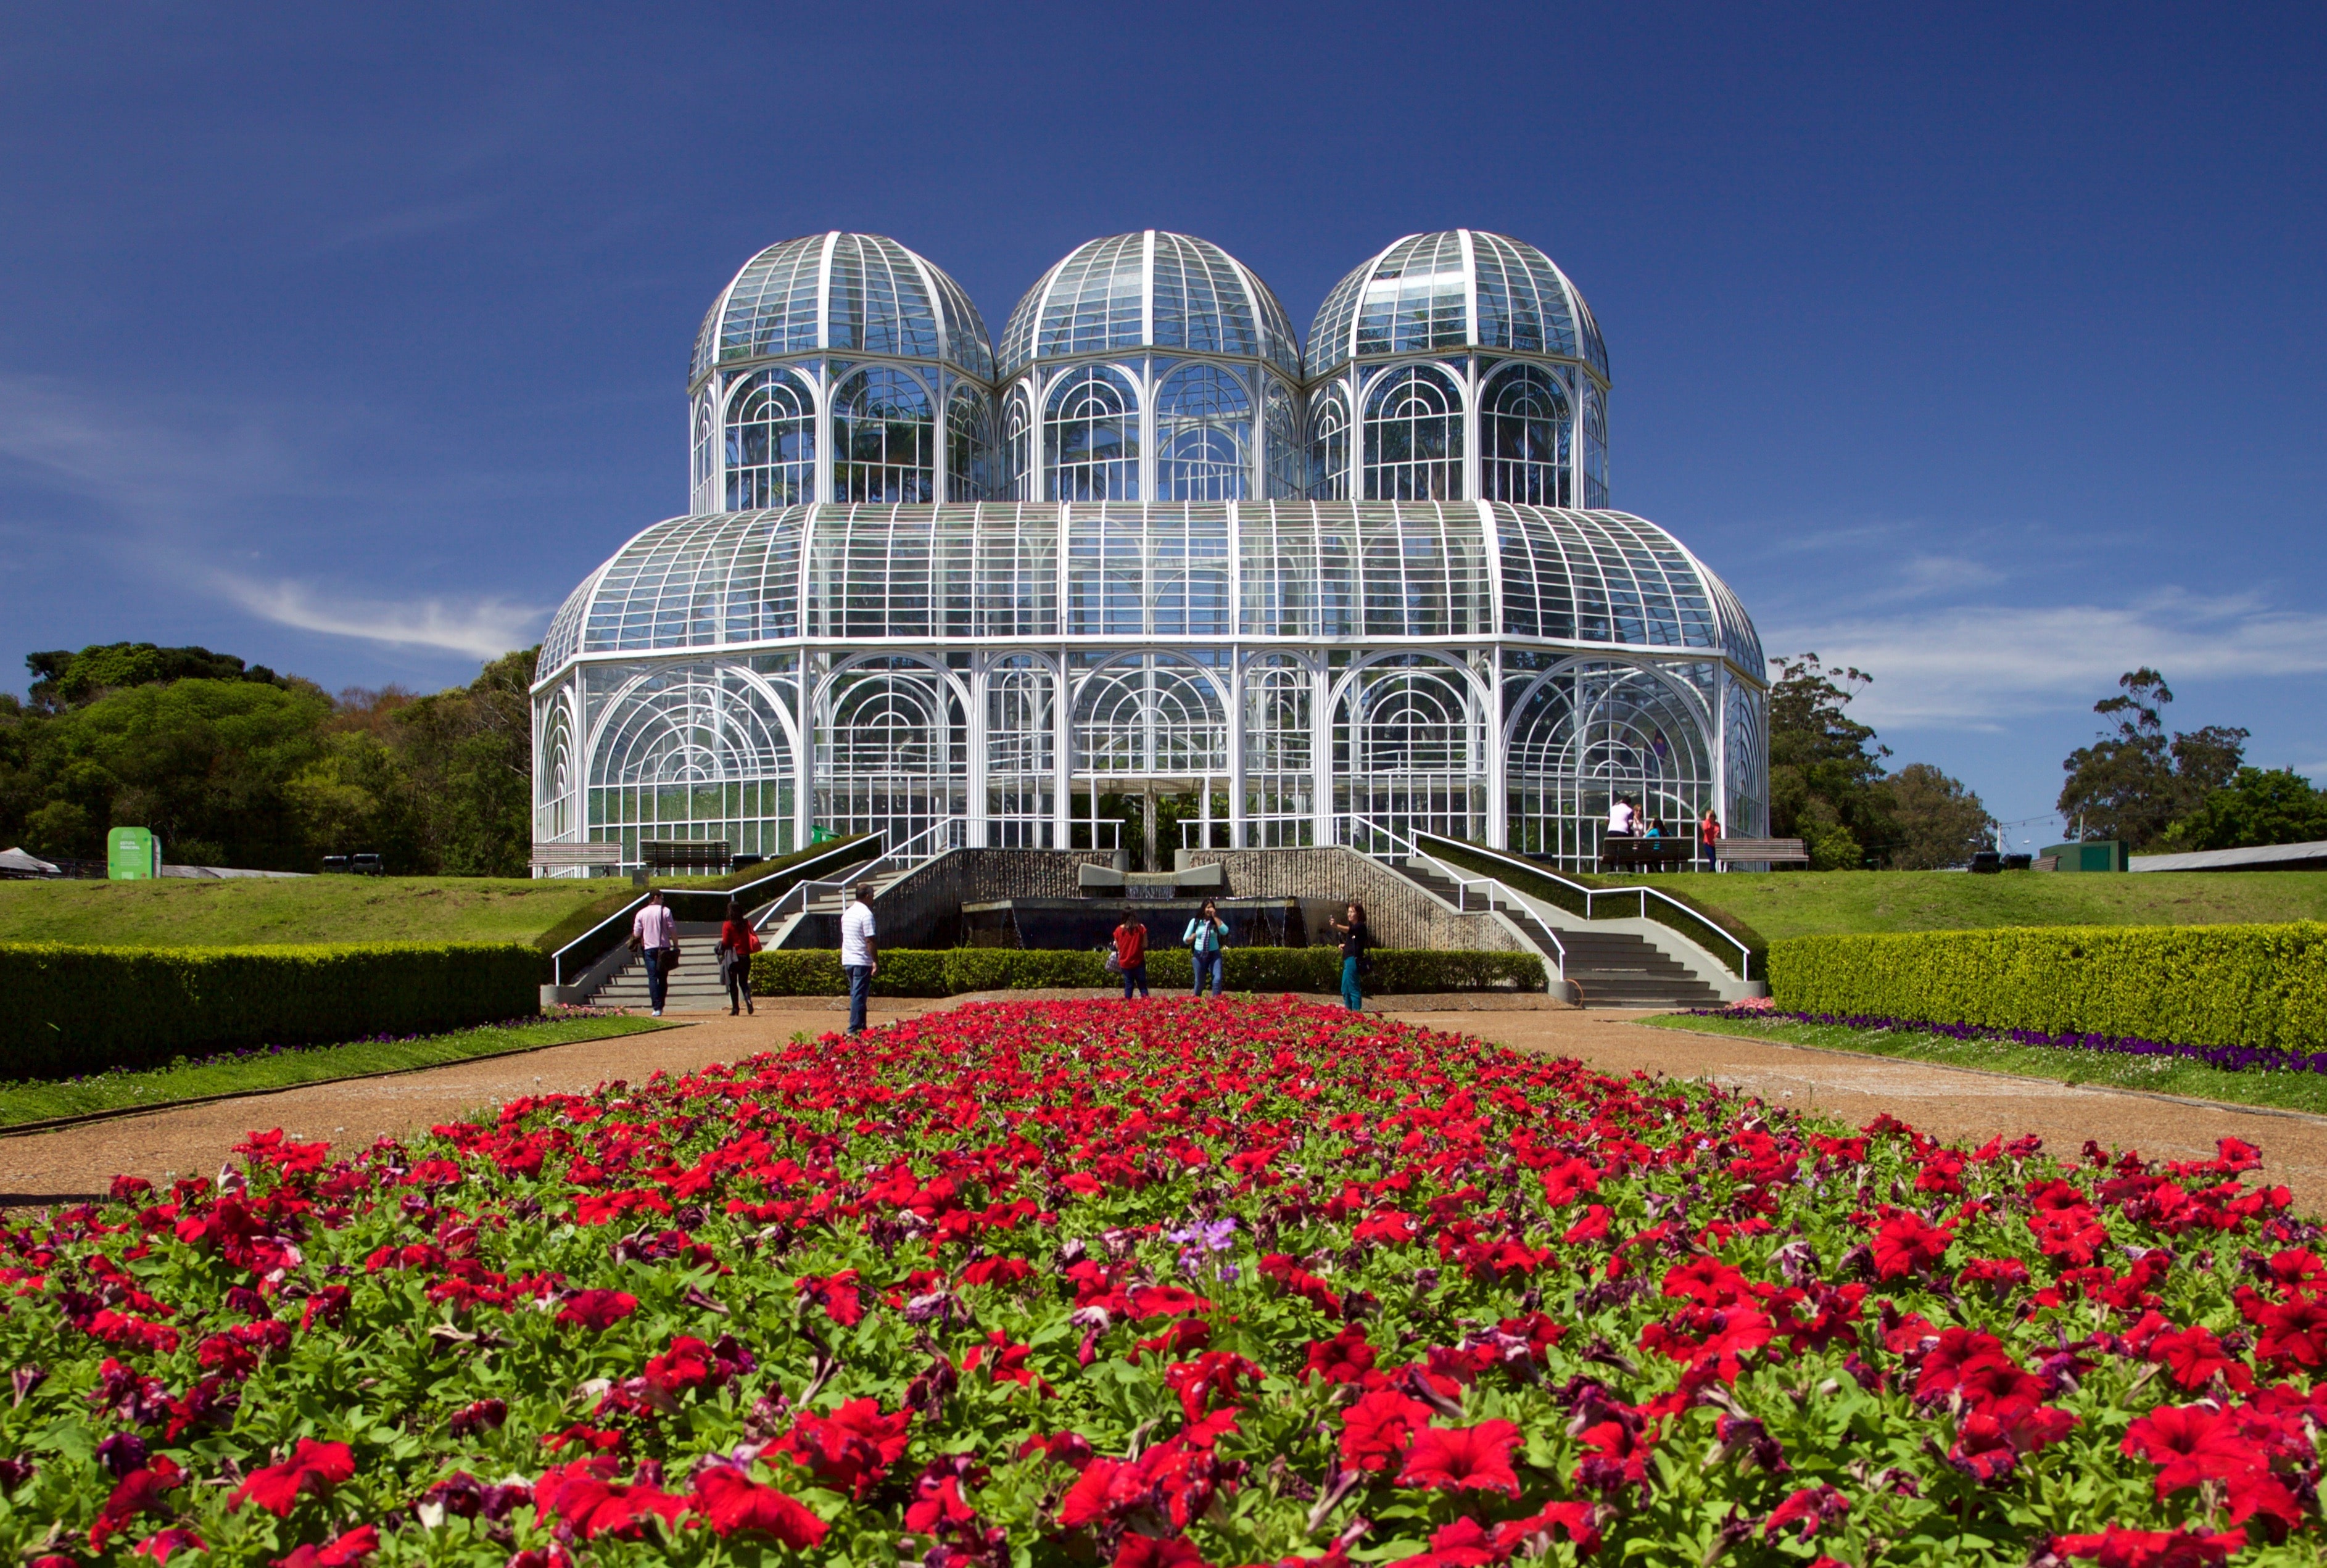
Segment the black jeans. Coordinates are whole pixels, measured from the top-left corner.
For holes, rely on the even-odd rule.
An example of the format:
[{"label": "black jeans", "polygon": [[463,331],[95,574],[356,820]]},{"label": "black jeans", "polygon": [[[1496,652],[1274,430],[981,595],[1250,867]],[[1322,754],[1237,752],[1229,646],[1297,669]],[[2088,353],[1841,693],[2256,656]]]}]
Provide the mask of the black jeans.
[{"label": "black jeans", "polygon": [[739,1009],[751,1009],[752,1000],[748,957],[736,957],[724,965],[724,983],[731,1003],[731,1012]]}]

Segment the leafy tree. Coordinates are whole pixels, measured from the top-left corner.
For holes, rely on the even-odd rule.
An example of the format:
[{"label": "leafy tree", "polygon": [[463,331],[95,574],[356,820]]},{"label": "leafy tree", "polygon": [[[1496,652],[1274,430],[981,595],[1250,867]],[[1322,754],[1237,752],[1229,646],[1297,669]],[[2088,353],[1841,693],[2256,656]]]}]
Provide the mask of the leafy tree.
[{"label": "leafy tree", "polygon": [[2327,841],[2327,793],[2291,769],[2264,770],[2240,766],[2228,784],[2210,793],[2195,809],[2179,821],[2159,840],[2159,847],[2193,851],[2252,847]]},{"label": "leafy tree", "polygon": [[163,685],[188,678],[283,685],[285,681],[265,666],[247,667],[242,658],[195,646],[164,649],[148,642],[87,646],[77,653],[56,650],[30,654],[25,661],[34,679],[27,693],[32,705],[41,712],[55,712],[83,705],[107,693],[134,686]]},{"label": "leafy tree", "polygon": [[2145,667],[2122,675],[2119,694],[2095,704],[2095,713],[2117,720],[2115,733],[2103,732],[2094,744],[2075,750],[2062,763],[2068,776],[2056,807],[2088,839],[2121,839],[2136,850],[2154,844],[2175,820],[2191,813],[2211,793],[2229,782],[2240,767],[2248,730],[2217,725],[2167,736],[2161,713],[2174,699],[2159,671]]},{"label": "leafy tree", "polygon": [[1932,764],[1916,762],[1902,767],[1885,781],[1892,817],[1899,834],[1889,857],[1890,867],[1903,870],[1934,870],[1965,863],[1976,853],[1989,846],[1995,826],[1978,795]]},{"label": "leafy tree", "polygon": [[487,664],[471,686],[417,699],[395,712],[396,743],[418,798],[425,854],[448,874],[524,876],[529,868],[532,816],[531,711],[528,691],[539,654],[537,647],[509,653]]},{"label": "leafy tree", "polygon": [[1882,787],[1888,749],[1876,742],[1874,730],[1849,718],[1843,710],[1873,677],[1857,669],[1827,667],[1814,652],[1780,662],[1780,677],[1771,691],[1771,817],[1773,835],[1805,839],[1814,869],[1860,869],[1872,858],[1886,857],[1898,835],[1888,794]]}]

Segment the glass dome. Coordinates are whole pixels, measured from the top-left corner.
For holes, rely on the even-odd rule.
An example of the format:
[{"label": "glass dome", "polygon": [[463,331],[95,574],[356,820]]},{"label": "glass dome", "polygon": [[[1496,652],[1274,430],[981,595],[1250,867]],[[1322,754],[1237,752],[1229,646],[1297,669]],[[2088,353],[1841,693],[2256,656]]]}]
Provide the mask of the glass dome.
[{"label": "glass dome", "polygon": [[1036,360],[1145,348],[1263,359],[1297,380],[1300,375],[1300,344],[1278,300],[1255,273],[1215,245],[1199,238],[1150,229],[1092,240],[1079,247],[1050,269],[1022,299],[1008,322],[1002,342],[999,374],[1005,381]]},{"label": "glass dome", "polygon": [[1544,253],[1519,240],[1487,232],[1461,229],[1404,237],[1347,275],[1330,294],[1313,319],[1306,352],[1306,375],[1314,380],[1355,359],[1481,349],[1583,359],[1608,379],[1608,357],[1598,326],[1578,290]]},{"label": "glass dome", "polygon": [[946,361],[983,382],[995,377],[990,341],[980,314],[957,283],[928,260],[887,237],[834,231],[782,241],[752,257],[714,303],[699,329],[690,366],[690,387],[714,368],[834,350]]}]

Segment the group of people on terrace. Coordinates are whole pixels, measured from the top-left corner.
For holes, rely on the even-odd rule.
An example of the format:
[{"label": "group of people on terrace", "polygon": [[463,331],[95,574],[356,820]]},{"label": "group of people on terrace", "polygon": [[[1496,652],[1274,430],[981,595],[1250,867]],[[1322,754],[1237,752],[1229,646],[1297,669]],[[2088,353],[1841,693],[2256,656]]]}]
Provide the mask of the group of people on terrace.
[{"label": "group of people on terrace", "polygon": [[[1661,819],[1644,816],[1635,799],[1612,795],[1603,839],[1666,839],[1678,836],[1678,832]],[[1713,807],[1707,806],[1696,827],[1699,858],[1707,871],[1715,869],[1716,846],[1722,837],[1722,826]]]}]

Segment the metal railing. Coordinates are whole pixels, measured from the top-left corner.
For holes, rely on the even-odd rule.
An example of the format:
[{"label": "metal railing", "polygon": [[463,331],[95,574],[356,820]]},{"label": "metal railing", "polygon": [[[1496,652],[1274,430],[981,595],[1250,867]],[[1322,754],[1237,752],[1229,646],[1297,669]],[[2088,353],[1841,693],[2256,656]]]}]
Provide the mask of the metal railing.
[{"label": "metal railing", "polygon": [[803,880],[752,916],[752,928],[758,932],[791,913],[806,913],[816,901],[827,897],[843,901],[848,890],[863,883],[902,874],[939,855],[967,845],[968,823],[965,817],[946,817],[936,822],[872,861],[852,869],[846,877],[834,880]]},{"label": "metal railing", "polygon": [[[569,973],[578,975],[627,936],[629,923],[650,896],[644,891],[553,953],[553,984],[566,985]],[[745,901],[744,908],[754,892],[769,884],[798,876],[801,871],[829,860],[836,864],[847,863],[850,856],[862,854],[866,846],[859,840],[835,845],[827,854],[776,871],[731,890],[706,892],[702,890],[667,890],[666,900],[671,903],[705,897]]]},{"label": "metal railing", "polygon": [[[1482,912],[1499,913],[1494,895],[1500,891],[1509,907],[1500,911],[1525,916],[1548,941],[1556,961],[1558,979],[1565,981],[1565,948],[1556,931],[1509,888],[1492,877],[1460,875],[1453,867],[1420,849],[1410,838],[1369,818],[1352,814],[1337,817],[1337,826],[1342,822],[1363,829],[1369,842],[1391,844],[1410,860],[1426,860],[1455,890],[1455,909],[1466,913],[1470,888],[1481,888]],[[1380,852],[1366,849],[1352,842],[1353,835],[1342,841],[1374,858],[1386,858]]]},{"label": "metal railing", "polygon": [[[1622,913],[1604,913],[1600,907],[1603,901],[1619,911],[1630,902],[1637,918],[1656,920],[1670,929],[1675,921],[1651,912],[1652,906],[1677,913],[1693,929],[1710,933],[1737,950],[1739,979],[1751,980],[1752,947],[1706,917],[1703,912],[1659,891],[1645,887],[1593,889],[1546,868],[1518,861],[1500,852],[1448,840],[1465,854],[1490,860],[1510,863],[1514,871],[1553,884],[1583,904],[1581,912],[1586,920],[1625,918]],[[1430,856],[1435,863],[1447,863],[1439,856]]]}]

